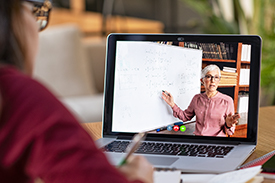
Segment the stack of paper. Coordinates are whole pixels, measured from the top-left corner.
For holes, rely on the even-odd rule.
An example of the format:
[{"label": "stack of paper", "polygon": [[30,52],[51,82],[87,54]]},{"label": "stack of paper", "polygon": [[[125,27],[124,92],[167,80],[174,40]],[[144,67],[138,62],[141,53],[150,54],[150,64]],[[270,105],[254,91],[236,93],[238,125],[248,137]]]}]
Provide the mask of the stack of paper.
[{"label": "stack of paper", "polygon": [[164,170],[162,171],[154,171],[154,183],[180,183],[181,181],[181,172],[180,170],[176,170],[174,171],[170,170],[164,171]]},{"label": "stack of paper", "polygon": [[263,181],[265,179],[261,176],[257,176],[261,171],[261,166],[255,166],[257,167],[253,167],[234,171],[220,174],[183,174],[181,175],[182,183],[259,183]]}]

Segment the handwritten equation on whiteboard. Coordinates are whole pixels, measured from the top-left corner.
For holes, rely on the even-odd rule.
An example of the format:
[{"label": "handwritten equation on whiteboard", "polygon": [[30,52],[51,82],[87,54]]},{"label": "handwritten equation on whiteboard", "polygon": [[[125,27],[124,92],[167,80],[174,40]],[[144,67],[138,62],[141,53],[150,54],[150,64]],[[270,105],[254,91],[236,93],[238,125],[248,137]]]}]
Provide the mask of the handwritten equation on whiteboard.
[{"label": "handwritten equation on whiteboard", "polygon": [[165,45],[151,42],[131,41],[119,41],[117,44],[114,93],[113,114],[113,131],[136,132],[150,130],[167,125],[179,120],[173,117],[171,108],[165,103],[161,97],[161,90],[167,90],[172,94],[176,103],[183,109],[187,108],[194,95],[200,93],[200,81],[202,58],[202,51],[198,50],[169,45]]}]

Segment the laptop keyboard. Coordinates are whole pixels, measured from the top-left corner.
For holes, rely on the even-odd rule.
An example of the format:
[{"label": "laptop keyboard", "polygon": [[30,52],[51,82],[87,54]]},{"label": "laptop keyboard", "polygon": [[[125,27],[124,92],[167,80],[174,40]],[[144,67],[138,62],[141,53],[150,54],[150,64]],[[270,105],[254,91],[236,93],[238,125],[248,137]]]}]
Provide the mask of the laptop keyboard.
[{"label": "laptop keyboard", "polygon": [[[184,156],[201,157],[223,158],[225,156],[235,147],[231,146],[227,146],[203,145],[185,144],[165,143],[143,142],[142,142],[140,146],[135,152],[136,153],[149,154],[170,155]],[[113,152],[124,153],[126,149],[130,142],[128,141],[113,141],[113,142],[109,144],[102,148],[104,152]]]}]

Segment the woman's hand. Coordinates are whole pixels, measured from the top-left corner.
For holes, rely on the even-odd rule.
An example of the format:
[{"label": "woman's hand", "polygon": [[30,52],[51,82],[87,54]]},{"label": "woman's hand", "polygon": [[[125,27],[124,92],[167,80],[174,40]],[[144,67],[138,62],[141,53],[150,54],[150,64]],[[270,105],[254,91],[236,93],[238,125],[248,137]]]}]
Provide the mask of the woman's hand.
[{"label": "woman's hand", "polygon": [[167,104],[171,106],[171,108],[173,108],[175,104],[174,101],[173,97],[169,92],[165,91],[163,92],[162,93],[162,97]]},{"label": "woman's hand", "polygon": [[238,120],[240,117],[241,116],[237,113],[233,115],[232,114],[231,112],[230,115],[229,113],[226,117],[226,121],[225,119],[227,127],[231,127],[235,126],[238,122]]},{"label": "woman's hand", "polygon": [[153,167],[144,157],[140,156],[134,156],[129,159],[129,162],[118,168],[121,173],[130,181],[139,180],[143,181],[145,183],[153,183],[153,173],[154,169]]}]

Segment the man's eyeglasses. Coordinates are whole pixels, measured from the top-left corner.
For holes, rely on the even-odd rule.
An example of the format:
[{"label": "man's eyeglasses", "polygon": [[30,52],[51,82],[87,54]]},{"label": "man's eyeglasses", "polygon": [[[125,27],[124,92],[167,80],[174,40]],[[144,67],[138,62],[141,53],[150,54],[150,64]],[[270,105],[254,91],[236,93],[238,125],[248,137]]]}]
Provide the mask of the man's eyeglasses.
[{"label": "man's eyeglasses", "polygon": [[52,4],[50,0],[24,0],[31,3],[34,5],[34,6],[32,10],[33,13],[36,18],[37,22],[39,26],[39,31],[40,31],[44,30],[47,26],[49,21],[49,14],[52,8]]},{"label": "man's eyeglasses", "polygon": [[204,77],[206,80],[211,81],[213,78],[214,80],[215,81],[219,81],[220,79],[220,77],[219,76],[205,75],[205,77]]}]

